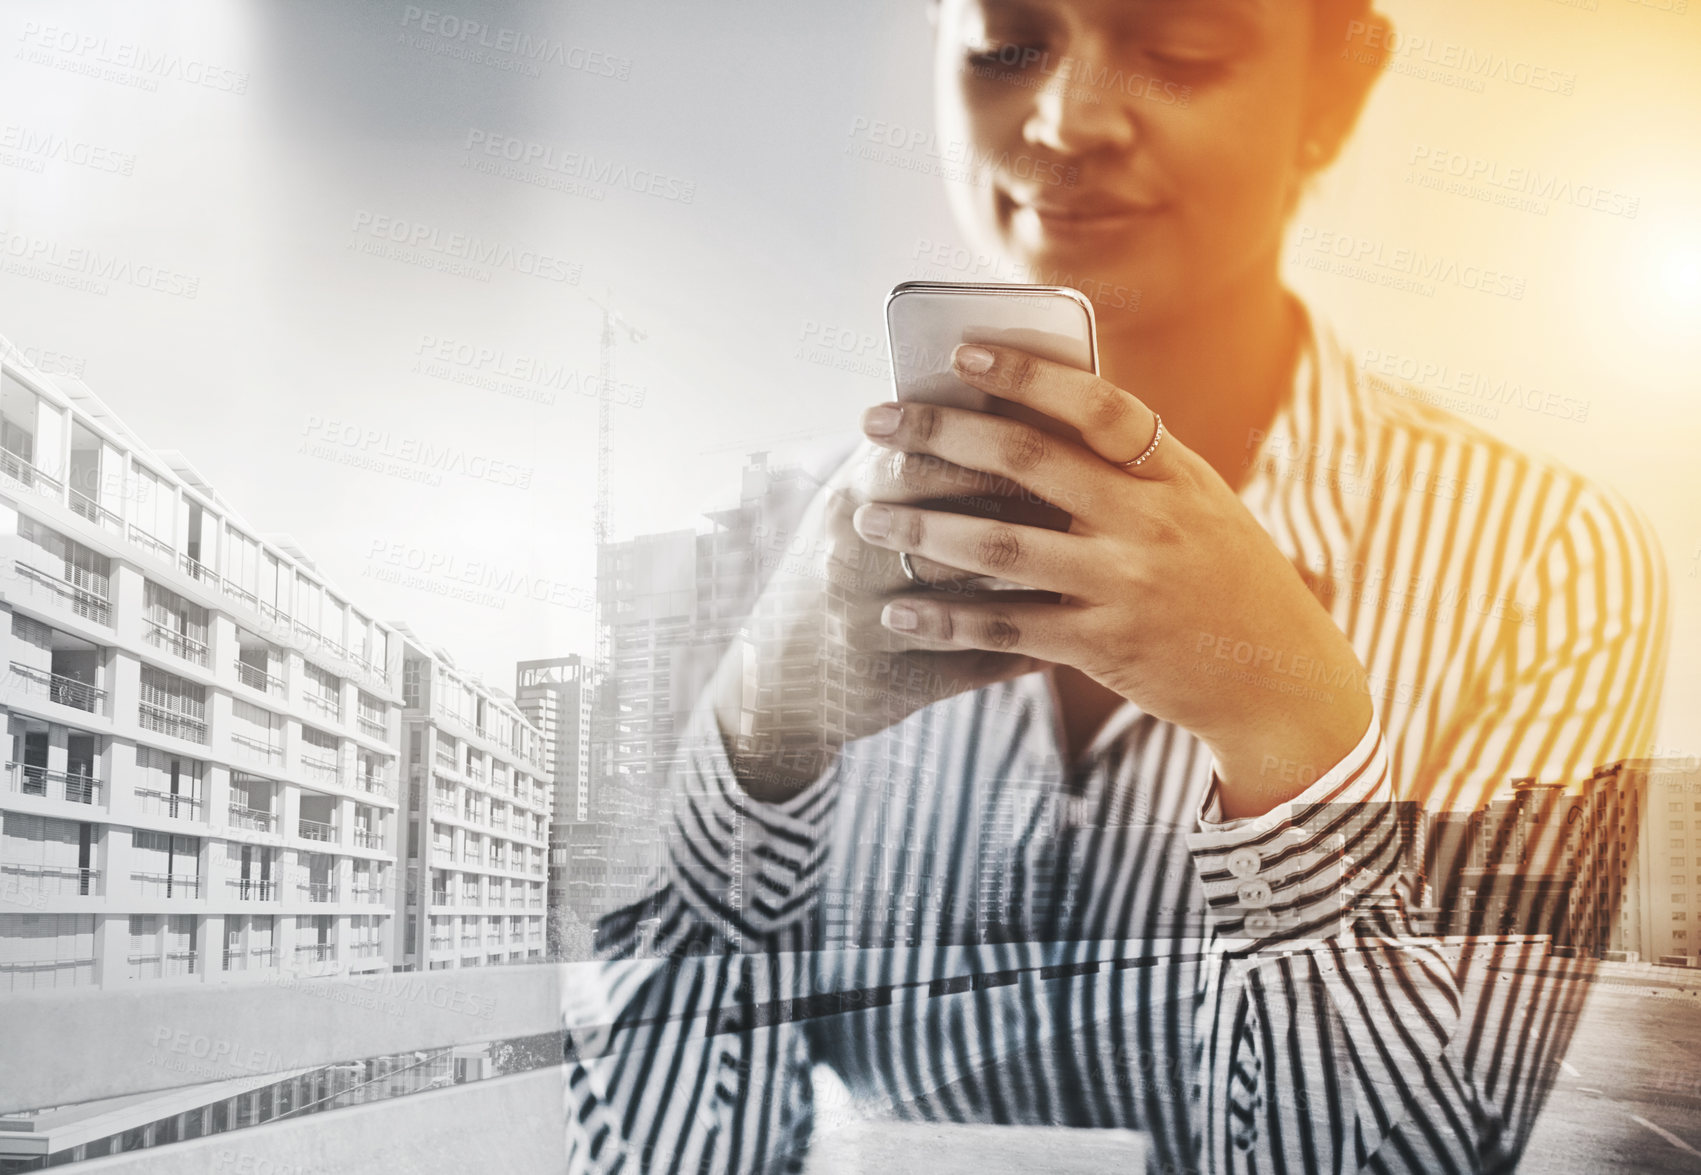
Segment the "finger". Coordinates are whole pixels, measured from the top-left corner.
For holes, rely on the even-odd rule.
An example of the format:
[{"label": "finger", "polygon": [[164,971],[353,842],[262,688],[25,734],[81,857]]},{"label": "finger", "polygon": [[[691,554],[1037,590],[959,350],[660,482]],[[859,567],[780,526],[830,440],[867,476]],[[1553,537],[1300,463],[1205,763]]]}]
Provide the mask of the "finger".
[{"label": "finger", "polygon": [[858,533],[872,545],[920,556],[973,573],[1013,581],[1030,588],[1073,595],[1090,595],[1103,584],[1106,574],[1088,537],[906,506],[872,503],[860,507],[852,519]]},{"label": "finger", "polygon": [[981,344],[960,345],[953,355],[953,372],[966,383],[1001,398],[1021,404],[1075,427],[1091,450],[1109,464],[1123,467],[1125,472],[1147,480],[1165,480],[1178,470],[1184,446],[1167,434],[1140,466],[1124,466],[1146,452],[1157,433],[1157,415],[1135,396],[1096,375],[1014,349]]},{"label": "finger", "polygon": [[1004,519],[1021,525],[1043,525],[1055,529],[1067,529],[1068,519],[1056,508],[1007,478],[957,465],[933,454],[903,451],[871,445],[854,481],[852,493],[863,501],[884,501],[921,505],[953,512]]},{"label": "finger", "polygon": [[880,623],[890,630],[941,646],[1023,656],[1046,662],[1069,663],[1078,658],[1081,631],[1088,608],[1075,604],[994,601],[976,602],[957,601],[929,595],[911,594],[892,599],[883,610]]},{"label": "finger", "polygon": [[882,405],[896,411],[880,423],[890,431],[869,435],[874,442],[897,450],[934,455],[957,465],[994,474],[1020,485],[1042,500],[1089,522],[1101,522],[1127,508],[1109,501],[1119,482],[1100,456],[1081,445],[1051,434],[1033,424],[983,412],[916,402]]}]

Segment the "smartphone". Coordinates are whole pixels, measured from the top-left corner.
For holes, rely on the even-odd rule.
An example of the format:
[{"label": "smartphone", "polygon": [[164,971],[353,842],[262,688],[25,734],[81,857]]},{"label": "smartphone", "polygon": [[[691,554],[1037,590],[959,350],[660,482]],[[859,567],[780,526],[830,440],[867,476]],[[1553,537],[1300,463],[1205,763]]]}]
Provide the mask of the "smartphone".
[{"label": "smartphone", "polygon": [[[984,343],[1018,348],[1037,356],[1098,374],[1098,358],[1092,301],[1076,290],[1058,286],[910,281],[896,285],[886,299],[885,310],[896,400],[939,404],[998,414],[1024,421],[1076,442],[1082,441],[1077,429],[1026,406],[991,395],[962,382],[952,371],[951,354],[960,343]],[[1016,506],[1022,522],[1066,531],[1072,523],[1067,511],[1051,503],[1032,499]],[[1004,512],[987,508],[986,499],[948,499],[926,505],[960,513],[990,516]]]},{"label": "smartphone", "polygon": [[888,294],[885,307],[889,349],[893,363],[895,393],[898,400],[944,404],[1007,415],[1079,441],[1077,430],[1027,407],[985,393],[959,380],[952,371],[951,354],[960,343],[985,343],[1012,347],[1095,374],[1099,371],[1092,301],[1076,290],[1059,286],[911,281],[899,284]]}]

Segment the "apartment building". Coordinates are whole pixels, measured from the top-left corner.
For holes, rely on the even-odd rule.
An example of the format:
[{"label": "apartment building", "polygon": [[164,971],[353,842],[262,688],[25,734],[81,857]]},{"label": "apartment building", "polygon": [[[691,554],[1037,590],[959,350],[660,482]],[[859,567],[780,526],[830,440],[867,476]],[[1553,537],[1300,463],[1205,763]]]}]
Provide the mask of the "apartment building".
[{"label": "apartment building", "polygon": [[1599,767],[1584,787],[1591,834],[1579,861],[1592,902],[1580,916],[1596,948],[1652,961],[1694,963],[1701,946],[1701,781],[1701,772],[1678,760],[1637,759]]},{"label": "apartment building", "polygon": [[424,642],[399,621],[404,762],[408,785],[403,807],[407,881],[396,908],[404,931],[398,964],[406,969],[442,969],[541,960],[545,957],[546,877],[549,826],[554,798],[542,735],[510,695],[459,669],[447,652]]},{"label": "apartment building", "polygon": [[596,916],[592,911],[602,891],[607,867],[603,844],[608,834],[602,824],[591,820],[594,785],[590,744],[593,700],[589,666],[576,654],[559,658],[524,661],[517,664],[515,699],[521,710],[539,731],[543,752],[543,766],[553,794],[549,841],[546,907],[549,915],[546,943],[551,958],[589,957],[589,922]]},{"label": "apartment building", "polygon": [[390,969],[393,942],[400,653],[393,630],[357,609],[289,542],[266,541],[179,456],[147,448],[74,376],[44,377],[6,348],[0,372],[0,700],[10,742],[0,787],[0,989],[197,982]]}]

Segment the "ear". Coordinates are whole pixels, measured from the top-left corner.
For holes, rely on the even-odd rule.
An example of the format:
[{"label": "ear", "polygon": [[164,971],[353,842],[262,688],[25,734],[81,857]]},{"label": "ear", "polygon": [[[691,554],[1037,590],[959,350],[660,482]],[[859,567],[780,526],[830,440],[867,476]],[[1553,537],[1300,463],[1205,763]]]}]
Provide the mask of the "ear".
[{"label": "ear", "polygon": [[1307,103],[1307,110],[1299,166],[1306,172],[1316,172],[1332,163],[1355,127],[1371,91],[1387,64],[1392,24],[1382,13],[1373,11],[1348,22],[1343,38],[1332,44],[1326,34],[1316,42],[1316,58]]}]

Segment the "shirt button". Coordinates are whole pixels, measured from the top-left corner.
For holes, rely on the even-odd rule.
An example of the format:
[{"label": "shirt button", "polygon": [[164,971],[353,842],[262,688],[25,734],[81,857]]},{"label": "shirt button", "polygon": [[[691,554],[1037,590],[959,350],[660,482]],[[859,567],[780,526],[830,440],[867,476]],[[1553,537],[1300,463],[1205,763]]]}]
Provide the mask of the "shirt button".
[{"label": "shirt button", "polygon": [[1269,907],[1273,898],[1273,893],[1269,884],[1261,879],[1256,878],[1241,882],[1238,891],[1238,899],[1242,906],[1255,909]]},{"label": "shirt button", "polygon": [[1266,935],[1274,931],[1276,927],[1276,919],[1266,911],[1256,911],[1247,915],[1243,922],[1246,934],[1258,936]]},{"label": "shirt button", "polygon": [[1240,848],[1231,853],[1227,858],[1226,867],[1233,876],[1241,878],[1250,877],[1257,873],[1261,863],[1260,855],[1252,848]]}]

